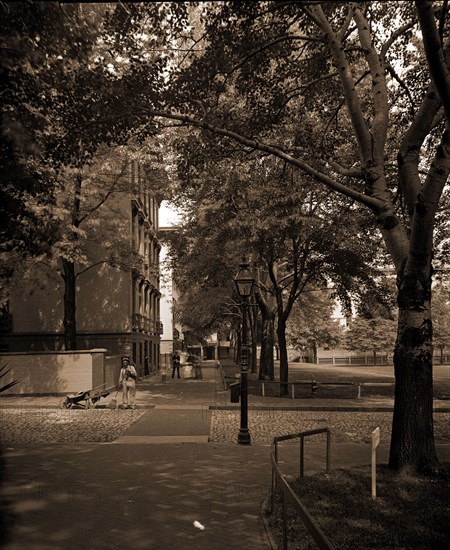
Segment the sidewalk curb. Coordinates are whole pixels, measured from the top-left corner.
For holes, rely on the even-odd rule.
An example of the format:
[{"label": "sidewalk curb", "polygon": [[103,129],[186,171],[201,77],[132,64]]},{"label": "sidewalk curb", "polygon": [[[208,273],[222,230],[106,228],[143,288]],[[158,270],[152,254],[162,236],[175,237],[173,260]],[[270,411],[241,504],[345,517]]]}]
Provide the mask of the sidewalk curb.
[{"label": "sidewalk curb", "polygon": [[[329,406],[272,406],[254,405],[252,406],[248,406],[248,411],[324,411],[355,412],[393,412],[393,408],[389,407],[351,407]],[[212,410],[233,410],[240,411],[240,406],[216,405],[208,407]],[[448,409],[441,412],[450,412],[450,409]]]},{"label": "sidewalk curb", "polygon": [[[248,405],[248,411],[277,411],[284,412],[297,411],[312,412],[316,411],[323,412],[361,412],[390,413],[394,411],[393,407],[361,406],[329,406],[321,405],[317,406],[277,405]],[[80,410],[84,411],[89,410],[114,410],[107,406],[95,406],[88,409],[81,407],[73,407],[69,409],[53,404],[31,404],[15,403],[5,404],[0,401],[0,410],[5,409],[37,410],[42,409],[69,410],[73,411]],[[135,410],[170,409],[191,409],[195,407],[183,404],[176,405],[152,404],[147,405],[138,404]],[[212,411],[240,411],[240,406],[232,405],[198,405],[194,408],[201,410],[206,409]],[[433,409],[433,413],[450,413],[450,407],[438,407]]]},{"label": "sidewalk curb", "polygon": [[[248,406],[248,411],[320,411],[324,412],[328,411],[341,412],[393,412],[393,407],[359,406],[355,407],[329,406],[277,406],[252,405]],[[228,405],[209,405],[210,410],[234,410],[239,411],[241,406]],[[442,408],[433,408],[433,413],[450,413],[450,408]]]}]

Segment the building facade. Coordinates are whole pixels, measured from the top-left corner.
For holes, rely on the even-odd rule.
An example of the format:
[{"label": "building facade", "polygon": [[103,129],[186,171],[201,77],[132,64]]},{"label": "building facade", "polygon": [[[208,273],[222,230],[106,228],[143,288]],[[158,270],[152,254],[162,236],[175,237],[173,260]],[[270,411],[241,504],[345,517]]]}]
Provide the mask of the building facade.
[{"label": "building facade", "polygon": [[[110,355],[129,355],[136,366],[140,377],[158,371],[160,362],[160,342],[163,328],[160,316],[160,244],[158,240],[158,220],[159,202],[151,192],[151,184],[142,166],[137,162],[131,162],[125,176],[127,183],[120,192],[107,200],[113,201],[113,214],[120,223],[114,226],[120,235],[115,237],[115,242],[121,243],[116,250],[107,250],[100,242],[90,241],[87,233],[84,253],[91,263],[89,268],[79,269],[76,281],[76,303],[77,349],[105,348]],[[43,266],[35,265],[33,276],[17,278],[11,290],[9,303],[0,325],[0,349],[5,352],[59,350],[64,349],[64,284],[61,277]]]},{"label": "building facade", "polygon": [[[185,346],[183,328],[177,317],[177,303],[179,299],[179,292],[174,280],[171,272],[167,267],[163,267],[164,272],[163,279],[161,286],[161,298],[160,302],[161,316],[163,327],[163,332],[161,338],[161,355],[162,359],[166,364],[170,364],[174,350],[185,351]],[[161,251],[162,265],[165,265],[165,259],[168,251],[167,246],[164,242],[172,232],[177,231],[177,225],[161,227],[159,233],[161,240]]]}]

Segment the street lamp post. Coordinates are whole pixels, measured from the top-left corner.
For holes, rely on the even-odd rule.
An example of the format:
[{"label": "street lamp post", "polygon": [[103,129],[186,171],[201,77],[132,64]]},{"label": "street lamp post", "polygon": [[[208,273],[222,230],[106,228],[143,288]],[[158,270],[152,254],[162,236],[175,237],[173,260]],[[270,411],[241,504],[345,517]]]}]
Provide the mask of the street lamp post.
[{"label": "street lamp post", "polygon": [[247,331],[247,318],[248,300],[252,293],[254,280],[250,272],[248,263],[243,262],[239,266],[239,272],[235,278],[235,282],[238,294],[242,299],[242,334],[241,357],[240,366],[241,364],[241,383],[240,400],[241,404],[240,415],[240,429],[238,435],[238,444],[251,444],[250,433],[248,427],[248,354]]}]

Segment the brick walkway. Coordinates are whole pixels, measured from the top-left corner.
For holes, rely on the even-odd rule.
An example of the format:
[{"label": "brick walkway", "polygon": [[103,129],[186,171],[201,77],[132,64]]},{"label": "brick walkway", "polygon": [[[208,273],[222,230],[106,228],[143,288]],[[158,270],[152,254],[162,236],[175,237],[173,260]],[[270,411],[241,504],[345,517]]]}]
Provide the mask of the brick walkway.
[{"label": "brick walkway", "polygon": [[[51,550],[87,548],[93,550],[110,548],[145,549],[221,550],[227,548],[262,550],[272,548],[261,518],[261,503],[270,490],[270,445],[256,439],[250,447],[235,444],[237,410],[225,411],[234,421],[221,410],[211,410],[210,406],[229,406],[228,394],[223,392],[215,368],[205,369],[203,380],[171,380],[164,386],[156,378],[140,383],[137,398],[140,409],[146,410],[115,441],[104,443],[80,443],[28,444],[9,442],[4,450],[6,477],[1,496],[9,515],[6,523],[11,527],[9,541],[2,546],[7,550]],[[332,467],[370,462],[370,446],[364,443],[344,442],[332,445]],[[22,407],[22,414],[26,414],[26,407],[52,407],[60,401],[53,398],[8,398],[0,401],[10,407]],[[296,476],[298,447],[287,444],[280,452],[280,461],[287,474]],[[323,468],[323,443],[307,443],[305,469]],[[225,441],[207,441],[212,432],[210,418],[216,415],[221,433],[226,435]],[[265,411],[273,416],[277,429],[286,429],[282,411]],[[331,404],[315,402],[316,422],[326,414],[319,409]],[[387,444],[383,443],[378,452],[379,462],[387,459]],[[442,456],[450,457],[450,444],[439,446]],[[250,397],[251,406],[261,405],[261,399]],[[194,527],[194,521],[204,526],[204,530]],[[270,406],[273,401],[265,400],[263,406]],[[261,411],[252,411],[250,415],[261,415]],[[291,402],[283,400],[283,407]],[[131,411],[115,411],[125,414]]]}]

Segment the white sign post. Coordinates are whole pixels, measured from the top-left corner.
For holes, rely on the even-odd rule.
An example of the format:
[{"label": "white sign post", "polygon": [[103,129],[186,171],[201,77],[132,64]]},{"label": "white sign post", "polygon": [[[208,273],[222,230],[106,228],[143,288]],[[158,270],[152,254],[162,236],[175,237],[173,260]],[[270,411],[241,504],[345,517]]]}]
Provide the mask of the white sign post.
[{"label": "white sign post", "polygon": [[376,498],[376,449],[380,442],[380,429],[378,426],[372,433],[372,438],[371,457],[372,479],[372,499],[375,500]]}]

